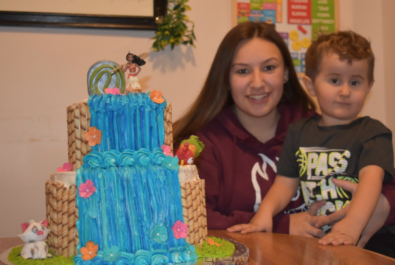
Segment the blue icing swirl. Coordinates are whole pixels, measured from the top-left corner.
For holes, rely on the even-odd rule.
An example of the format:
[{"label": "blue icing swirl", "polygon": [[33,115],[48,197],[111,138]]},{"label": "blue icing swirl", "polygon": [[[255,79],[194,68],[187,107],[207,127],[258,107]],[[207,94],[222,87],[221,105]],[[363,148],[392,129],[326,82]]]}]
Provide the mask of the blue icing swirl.
[{"label": "blue icing swirl", "polygon": [[136,265],[149,265],[151,264],[150,253],[148,251],[140,250],[136,252],[134,257],[134,261]]},{"label": "blue icing swirl", "polygon": [[169,264],[169,260],[167,256],[162,254],[156,254],[152,255],[151,259],[151,263],[152,265],[156,265]]},{"label": "blue icing swirl", "polygon": [[184,260],[180,251],[172,251],[170,254],[171,260],[175,263],[180,263],[184,262]]},{"label": "blue icing swirl", "polygon": [[91,151],[89,154],[83,157],[83,166],[86,167],[93,167],[91,168],[101,167],[102,165],[101,161],[102,155],[102,153],[95,151]]},{"label": "blue icing swirl", "polygon": [[154,148],[152,153],[151,156],[151,160],[153,164],[155,164],[160,165],[166,156],[166,155],[163,154],[163,150],[160,148]]},{"label": "blue icing swirl", "polygon": [[130,166],[137,165],[146,166],[150,164],[153,165],[160,165],[165,158],[166,157],[160,148],[154,148],[153,152],[147,149],[141,149],[137,151],[128,150],[124,150],[122,153],[116,150],[106,151],[102,153],[95,151],[91,151],[88,155],[84,156],[83,161],[84,163],[82,167],[87,168],[93,168],[104,167],[102,168],[121,166]]},{"label": "blue icing swirl", "polygon": [[128,166],[133,166],[135,163],[134,152],[130,150],[124,150],[120,155],[118,160],[119,166],[125,167]]},{"label": "blue icing swirl", "polygon": [[110,151],[107,151],[103,153],[102,157],[102,161],[103,167],[106,167],[117,166],[117,161],[120,154],[118,151],[114,150]]},{"label": "blue icing swirl", "polygon": [[149,150],[145,149],[140,149],[136,154],[136,158],[140,165],[147,166],[150,162]]}]

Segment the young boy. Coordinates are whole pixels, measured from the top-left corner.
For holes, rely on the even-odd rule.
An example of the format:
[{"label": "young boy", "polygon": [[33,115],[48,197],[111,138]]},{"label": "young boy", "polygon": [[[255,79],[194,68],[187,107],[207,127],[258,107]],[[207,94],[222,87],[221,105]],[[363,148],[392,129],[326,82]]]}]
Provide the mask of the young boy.
[{"label": "young boy", "polygon": [[305,203],[309,205],[315,201],[326,201],[325,205],[319,210],[318,215],[327,215],[342,208],[351,201],[350,194],[336,187],[332,182],[332,178],[344,179],[360,183],[345,217],[333,226],[332,230],[318,242],[322,244],[349,244],[356,245],[375,208],[380,194],[383,181],[392,180],[393,164],[392,133],[381,122],[367,117],[357,117],[373,84],[374,57],[369,42],[364,37],[350,31],[319,36],[308,49],[306,55],[306,75],[303,80],[310,95],[317,98],[322,113],[320,117],[313,117],[299,121],[289,127],[277,167],[277,176],[273,185],[261,204],[257,213],[249,224],[232,227],[231,231],[240,231],[244,233],[256,231],[272,231],[272,217],[283,209],[288,204],[300,185]]}]

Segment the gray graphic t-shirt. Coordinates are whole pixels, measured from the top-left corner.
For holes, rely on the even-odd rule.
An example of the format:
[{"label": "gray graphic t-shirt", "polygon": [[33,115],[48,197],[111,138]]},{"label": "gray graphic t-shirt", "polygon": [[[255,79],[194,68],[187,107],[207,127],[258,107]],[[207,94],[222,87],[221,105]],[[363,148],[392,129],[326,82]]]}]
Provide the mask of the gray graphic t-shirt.
[{"label": "gray graphic t-shirt", "polygon": [[326,205],[320,209],[318,215],[327,215],[336,211],[347,205],[351,199],[351,194],[333,184],[332,178],[343,179],[354,182],[358,182],[358,172],[367,165],[375,165],[384,169],[385,173],[384,181],[392,180],[393,166],[392,132],[380,122],[369,117],[359,118],[347,125],[327,126],[318,126],[319,117],[312,117],[302,120],[290,125],[282,150],[278,164],[278,174],[286,177],[299,178],[304,200],[309,206],[313,201],[327,200]]}]

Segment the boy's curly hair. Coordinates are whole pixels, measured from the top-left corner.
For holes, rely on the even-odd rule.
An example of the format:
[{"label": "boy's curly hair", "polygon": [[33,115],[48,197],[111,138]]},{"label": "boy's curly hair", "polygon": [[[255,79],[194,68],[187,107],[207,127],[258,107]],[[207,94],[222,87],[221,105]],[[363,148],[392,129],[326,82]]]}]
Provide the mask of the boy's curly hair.
[{"label": "boy's curly hair", "polygon": [[370,84],[374,79],[374,63],[375,59],[371,47],[370,42],[364,37],[352,31],[339,31],[339,32],[328,34],[320,34],[307,50],[305,59],[306,69],[306,75],[314,81],[320,70],[320,64],[323,56],[332,52],[338,55],[341,61],[346,60],[350,66],[353,61],[366,59],[368,63],[368,80]]}]

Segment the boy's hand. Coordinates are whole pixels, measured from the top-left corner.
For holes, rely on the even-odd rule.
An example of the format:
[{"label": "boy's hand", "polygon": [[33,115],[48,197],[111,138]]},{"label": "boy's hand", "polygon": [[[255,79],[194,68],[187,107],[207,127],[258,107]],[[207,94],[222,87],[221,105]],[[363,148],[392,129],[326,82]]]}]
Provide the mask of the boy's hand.
[{"label": "boy's hand", "polygon": [[309,237],[313,237],[320,238],[325,236],[325,232],[320,229],[315,227],[315,224],[320,220],[321,216],[315,216],[320,207],[324,206],[327,201],[320,201],[312,204],[308,212],[303,212],[290,215],[289,234]]},{"label": "boy's hand", "polygon": [[230,227],[226,230],[229,232],[241,232],[241,234],[245,234],[253,232],[272,232],[272,219],[271,217],[269,218],[262,219],[258,222],[254,222],[254,220],[251,220],[251,222],[247,224],[241,224]]},{"label": "boy's hand", "polygon": [[342,220],[332,227],[332,228],[331,232],[326,235],[319,240],[318,243],[324,245],[351,245],[355,246],[357,244],[359,237],[360,236],[358,232],[353,230],[352,228],[353,226],[345,221]]},{"label": "boy's hand", "polygon": [[[390,206],[388,201],[385,196],[381,194],[377,205],[374,212],[367,225],[362,233],[360,238],[356,246],[363,248],[369,240],[384,224],[387,218],[390,211]],[[318,228],[329,224],[333,224],[339,221],[345,217],[349,208],[350,204],[342,209],[328,216],[322,217],[319,218],[315,226]],[[333,179],[333,183],[337,186],[341,187],[349,191],[354,195],[357,188],[358,184],[343,180]]]}]

